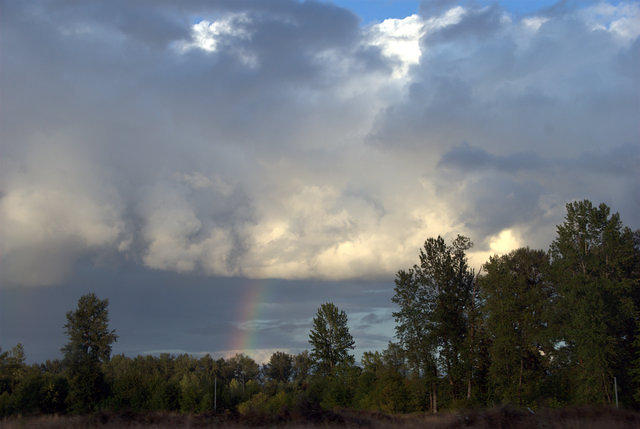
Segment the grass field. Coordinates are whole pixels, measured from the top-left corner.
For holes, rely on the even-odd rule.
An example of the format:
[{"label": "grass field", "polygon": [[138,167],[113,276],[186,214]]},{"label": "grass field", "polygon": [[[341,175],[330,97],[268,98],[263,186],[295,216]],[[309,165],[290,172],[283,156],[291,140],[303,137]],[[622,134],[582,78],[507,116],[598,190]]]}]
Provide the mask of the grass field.
[{"label": "grass field", "polygon": [[64,416],[56,415],[16,417],[0,421],[0,427],[9,429],[18,428],[83,428],[90,427],[113,428],[126,427],[130,428],[211,427],[236,428],[247,427],[270,427],[303,428],[312,427],[425,428],[447,429],[468,428],[558,428],[579,429],[640,428],[640,412],[600,407],[589,407],[541,410],[534,414],[530,411],[506,407],[492,409],[445,413],[435,415],[423,414],[391,415],[380,413],[344,410],[305,416],[289,416],[268,420],[259,416],[217,415],[194,415],[159,413],[97,413],[89,415]]}]

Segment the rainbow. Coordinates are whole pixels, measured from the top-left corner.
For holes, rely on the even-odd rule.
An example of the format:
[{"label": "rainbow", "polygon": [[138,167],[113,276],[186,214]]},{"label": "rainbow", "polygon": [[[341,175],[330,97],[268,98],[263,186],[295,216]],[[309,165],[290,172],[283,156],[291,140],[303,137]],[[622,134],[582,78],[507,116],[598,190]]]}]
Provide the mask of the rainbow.
[{"label": "rainbow", "polygon": [[260,319],[260,314],[261,304],[265,302],[269,289],[269,280],[256,280],[248,283],[237,312],[238,316],[236,320],[238,325],[244,325],[239,328],[239,333],[231,338],[229,349],[237,353],[246,353],[257,348],[257,340],[258,338],[256,326],[250,323]]}]

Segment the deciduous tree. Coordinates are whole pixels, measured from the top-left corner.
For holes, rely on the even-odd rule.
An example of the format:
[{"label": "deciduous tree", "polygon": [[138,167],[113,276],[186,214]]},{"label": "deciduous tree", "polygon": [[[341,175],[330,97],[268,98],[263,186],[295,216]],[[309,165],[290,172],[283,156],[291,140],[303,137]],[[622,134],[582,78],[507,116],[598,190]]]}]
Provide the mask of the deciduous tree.
[{"label": "deciduous tree", "polygon": [[62,349],[64,356],[64,362],[68,370],[70,389],[70,398],[73,410],[85,412],[94,409],[98,402],[106,397],[108,390],[100,364],[109,360],[111,352],[111,345],[118,339],[115,330],[109,330],[108,305],[108,299],[101,300],[95,294],[91,293],[80,297],[76,309],[67,313],[67,322],[64,326],[69,341]]},{"label": "deciduous tree", "polygon": [[472,375],[469,366],[472,360],[469,355],[470,311],[473,306],[473,295],[474,273],[468,266],[465,252],[473,245],[467,237],[458,235],[451,245],[447,245],[442,237],[427,239],[419,255],[419,264],[408,270],[402,270],[397,273],[395,292],[392,301],[399,306],[399,311],[393,313],[397,323],[396,333],[409,361],[431,384],[430,407],[433,412],[437,411],[437,400],[436,383],[440,373],[444,374],[448,381],[448,388],[453,398],[461,396],[465,386],[470,384]]},{"label": "deciduous tree", "polygon": [[479,279],[480,286],[484,304],[482,309],[486,319],[486,325],[491,342],[490,350],[490,372],[494,393],[499,401],[516,403],[520,405],[533,405],[538,399],[542,399],[542,387],[548,367],[548,359],[551,349],[548,332],[549,318],[554,296],[554,289],[549,277],[549,260],[545,251],[520,248],[506,255],[493,257],[483,266],[486,274]]},{"label": "deciduous tree", "polygon": [[286,382],[290,379],[292,371],[292,365],[293,359],[291,355],[285,352],[277,351],[271,355],[270,359],[265,369],[266,375],[271,379],[280,382]]},{"label": "deciduous tree", "polygon": [[332,303],[326,302],[319,307],[313,322],[313,327],[309,336],[309,342],[312,348],[311,356],[320,372],[325,373],[330,372],[337,364],[351,362],[353,361],[353,356],[348,353],[353,349],[355,343],[349,331],[347,315]]},{"label": "deciduous tree", "polygon": [[632,345],[636,328],[637,304],[634,300],[638,285],[637,271],[637,250],[634,244],[634,235],[630,228],[623,226],[618,212],[611,214],[610,208],[603,203],[597,207],[587,200],[567,203],[565,221],[557,227],[557,236],[550,248],[555,280],[558,286],[559,298],[558,342],[566,346],[572,371],[574,400],[583,403],[603,402],[610,404],[613,400],[613,376],[626,385],[629,363],[632,359]]}]

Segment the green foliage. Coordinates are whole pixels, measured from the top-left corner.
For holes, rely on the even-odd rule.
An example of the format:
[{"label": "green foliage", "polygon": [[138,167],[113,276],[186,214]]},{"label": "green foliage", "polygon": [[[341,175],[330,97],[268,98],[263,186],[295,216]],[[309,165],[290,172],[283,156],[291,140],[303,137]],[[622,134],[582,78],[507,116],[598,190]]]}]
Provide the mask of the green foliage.
[{"label": "green foliage", "polygon": [[132,360],[122,355],[114,356],[105,369],[107,381],[111,387],[112,398],[110,402],[111,407],[117,410],[124,409],[139,410],[148,409],[151,392],[150,386],[146,382],[147,378],[137,364],[139,359]]},{"label": "green foliage", "polygon": [[177,383],[170,381],[164,381],[157,383],[156,387],[153,392],[150,403],[151,409],[158,410],[177,411],[180,407],[180,387]]},{"label": "green foliage", "polygon": [[109,386],[106,382],[104,375],[99,365],[94,362],[88,361],[70,369],[68,378],[69,382],[70,390],[68,398],[69,407],[73,412],[84,413],[97,409],[101,401],[107,398],[109,391]]},{"label": "green foliage", "polygon": [[24,373],[25,369],[25,358],[24,347],[19,343],[7,352],[3,352],[0,348],[0,393],[6,392],[9,394],[14,390],[16,385]]},{"label": "green foliage", "polygon": [[353,406],[356,395],[356,389],[358,382],[358,378],[360,374],[360,369],[348,361],[344,361],[332,368],[332,372],[324,376],[325,382],[321,403],[323,407],[328,409],[339,408],[348,408]]},{"label": "green foliage", "polygon": [[69,399],[71,409],[78,412],[86,412],[95,409],[101,401],[108,396],[109,390],[100,363],[109,361],[111,350],[111,345],[117,338],[114,331],[108,329],[108,300],[100,300],[95,294],[91,293],[80,297],[76,310],[68,312],[66,316],[68,322],[64,325],[69,341],[62,349],[64,356],[64,363],[68,371],[70,390]]},{"label": "green foliage", "polygon": [[244,384],[250,380],[254,380],[258,378],[259,372],[259,365],[251,358],[243,354],[237,354],[229,360],[227,365],[233,370],[232,376]]},{"label": "green foliage", "polygon": [[108,314],[108,299],[100,300],[93,292],[80,298],[75,311],[69,311],[66,316],[67,322],[64,326],[66,334],[69,338],[69,342],[61,349],[68,364],[73,364],[77,361],[89,360],[96,362],[107,362],[110,357],[112,343],[118,340],[114,330],[109,330],[108,325],[109,321]]},{"label": "green foliage", "polygon": [[248,400],[238,405],[238,412],[245,416],[250,415],[255,417],[259,417],[259,421],[263,421],[269,418],[269,416],[277,416],[283,414],[290,402],[289,399],[284,391],[280,391],[274,395],[267,395],[262,392],[260,392],[254,395]]},{"label": "green foliage", "polygon": [[474,296],[474,275],[468,266],[465,252],[473,245],[467,237],[459,236],[448,246],[441,236],[426,241],[419,255],[420,264],[408,270],[402,270],[397,273],[395,291],[392,301],[399,306],[399,310],[393,314],[396,321],[396,333],[401,345],[405,350],[409,363],[415,371],[432,381],[432,411],[437,409],[436,401],[437,395],[435,384],[441,373],[447,378],[446,390],[450,398],[460,397],[465,392],[470,395],[473,356],[469,352],[474,348],[470,336],[473,324],[472,311],[475,307]]},{"label": "green foliage", "polygon": [[188,373],[183,375],[179,385],[180,387],[180,409],[184,412],[194,412],[198,410],[200,406],[200,401],[203,396],[204,391],[199,379],[195,373]]},{"label": "green foliage", "polygon": [[308,377],[311,373],[311,370],[313,365],[313,361],[308,351],[306,350],[294,356],[293,360],[292,369],[292,374],[293,380],[296,384],[300,384],[304,382]]},{"label": "green foliage", "polygon": [[20,410],[22,414],[37,414],[40,410],[40,406],[43,402],[44,384],[43,378],[40,374],[29,371],[29,373],[23,376],[20,380],[12,396],[13,401],[13,405],[16,409]]},{"label": "green foliage", "polygon": [[411,410],[409,398],[410,394],[409,384],[405,374],[404,362],[401,356],[402,351],[397,345],[390,343],[388,348],[383,352],[364,352],[362,360],[362,373],[360,377],[356,395],[358,407],[366,409],[392,413],[405,412]]},{"label": "green foliage", "polygon": [[11,394],[7,391],[5,391],[0,394],[0,417],[5,417],[13,414],[14,410]]},{"label": "green foliage", "polygon": [[278,351],[272,354],[268,363],[265,367],[265,374],[271,379],[280,382],[288,382],[291,376],[293,363],[293,357],[286,353]]},{"label": "green foliage", "polygon": [[549,358],[552,354],[552,347],[549,340],[548,323],[554,302],[554,289],[550,279],[550,269],[548,257],[544,251],[521,248],[503,256],[494,256],[483,266],[486,273],[479,281],[484,303],[482,310],[486,317],[486,325],[491,343],[489,350],[490,364],[490,372],[495,398],[498,402],[532,406],[540,400],[546,376],[549,372]]},{"label": "green foliage", "polygon": [[66,378],[60,375],[53,375],[49,374],[45,376],[41,396],[40,411],[47,414],[64,413],[66,410],[66,400],[69,393],[69,384]]},{"label": "green foliage", "polygon": [[557,237],[551,245],[550,251],[559,298],[556,338],[567,347],[573,401],[579,403],[613,403],[612,383],[614,375],[625,384],[628,377],[628,363],[632,358],[637,312],[637,248],[634,244],[634,235],[630,229],[623,226],[618,213],[610,214],[610,208],[604,204],[596,207],[586,200],[567,204],[567,212],[564,223],[557,227]]},{"label": "green foliage", "polygon": [[68,380],[59,372],[50,371],[56,365],[48,360],[48,365],[41,365],[26,366],[25,361],[25,355],[23,346],[18,344],[8,352],[0,353],[0,416],[5,416],[16,413],[23,415],[45,413],[63,413],[66,409],[66,401],[69,389]]},{"label": "green foliage", "polygon": [[353,348],[355,343],[348,329],[348,322],[346,313],[340,310],[332,303],[327,302],[321,305],[316,314],[313,320],[313,327],[309,335],[309,342],[312,348],[311,355],[318,371],[324,374],[330,373],[339,364],[353,362],[353,356],[348,353]]}]

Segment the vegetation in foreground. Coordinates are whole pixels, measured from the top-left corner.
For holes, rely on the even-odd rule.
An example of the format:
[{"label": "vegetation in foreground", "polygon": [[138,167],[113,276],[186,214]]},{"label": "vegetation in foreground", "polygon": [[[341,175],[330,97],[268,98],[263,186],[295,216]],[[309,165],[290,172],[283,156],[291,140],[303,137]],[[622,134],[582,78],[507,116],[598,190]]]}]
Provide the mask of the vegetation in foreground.
[{"label": "vegetation in foreground", "polygon": [[0,426],[10,429],[28,427],[51,428],[77,428],[98,427],[102,428],[141,427],[167,428],[174,427],[211,427],[234,428],[275,426],[290,428],[336,427],[401,428],[429,428],[436,429],[481,428],[485,429],[506,428],[539,429],[537,428],[564,429],[630,429],[640,427],[640,413],[628,410],[621,410],[609,407],[575,407],[559,409],[544,409],[534,414],[527,410],[512,408],[507,406],[489,409],[439,413],[434,415],[429,413],[392,414],[359,410],[323,411],[322,415],[304,416],[296,416],[285,421],[257,421],[241,415],[204,413],[196,415],[192,414],[159,412],[98,412],[88,415],[48,415],[6,418],[0,422]]},{"label": "vegetation in foreground", "polygon": [[[548,251],[520,248],[506,255],[491,257],[479,274],[469,268],[465,252],[473,245],[468,238],[459,236],[449,244],[441,237],[427,239],[414,267],[397,272],[394,297],[397,340],[381,352],[366,352],[358,365],[350,353],[354,346],[346,314],[331,302],[320,305],[309,336],[310,351],[294,355],[276,351],[265,366],[240,353],[229,359],[197,358],[189,355],[111,356],[111,346],[118,338],[108,325],[108,302],[90,294],[81,297],[75,310],[68,312],[65,328],[69,341],[62,349],[64,359],[26,366],[22,345],[0,354],[0,416],[14,416],[2,422],[4,426],[27,424],[79,426],[96,423],[145,425],[272,424],[285,422],[364,425],[424,425],[426,420],[437,427],[455,427],[468,424],[473,427],[518,426],[583,427],[588,420],[591,427],[639,427],[638,413],[611,408],[616,404],[629,411],[640,407],[640,232],[631,230],[605,205],[593,206],[588,200],[567,204],[567,215]],[[455,410],[490,408],[490,410],[455,414]],[[593,404],[604,408],[571,408]]]}]

